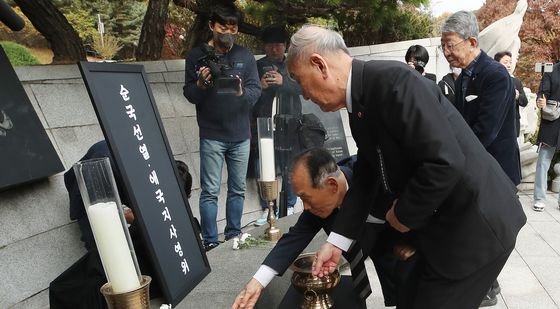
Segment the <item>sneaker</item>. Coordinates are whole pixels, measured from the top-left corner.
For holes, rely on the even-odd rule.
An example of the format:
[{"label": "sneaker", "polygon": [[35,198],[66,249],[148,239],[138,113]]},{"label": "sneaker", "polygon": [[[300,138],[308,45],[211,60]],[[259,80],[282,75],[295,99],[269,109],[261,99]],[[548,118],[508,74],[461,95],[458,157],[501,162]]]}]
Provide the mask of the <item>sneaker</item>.
[{"label": "sneaker", "polygon": [[294,207],[288,207],[287,210],[287,214],[288,216],[294,214]]},{"label": "sneaker", "polygon": [[533,206],[533,210],[538,212],[542,212],[543,211],[545,207],[544,203],[540,202],[535,202],[535,204]]},{"label": "sneaker", "polygon": [[260,226],[264,225],[268,223],[268,213],[269,213],[268,209],[264,209],[260,218],[256,220],[254,225],[256,226]]},{"label": "sneaker", "polygon": [[497,304],[497,297],[495,293],[494,292],[493,288],[490,288],[490,289],[483,299],[479,307],[486,307],[493,306]]},{"label": "sneaker", "polygon": [[205,251],[207,252],[215,248],[220,244],[215,242],[210,242],[206,243],[206,241],[203,246]]}]

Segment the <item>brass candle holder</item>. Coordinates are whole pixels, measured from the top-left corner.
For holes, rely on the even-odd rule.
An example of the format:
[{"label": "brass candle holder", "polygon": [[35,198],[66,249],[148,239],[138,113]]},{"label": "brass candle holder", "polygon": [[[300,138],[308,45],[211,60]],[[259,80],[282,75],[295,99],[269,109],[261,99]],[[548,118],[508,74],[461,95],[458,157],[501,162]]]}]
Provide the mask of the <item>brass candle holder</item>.
[{"label": "brass candle holder", "polygon": [[107,303],[109,309],[150,309],[149,285],[151,281],[151,277],[143,275],[140,288],[132,291],[121,293],[114,293],[111,286],[109,282],[103,285],[100,290],[104,296]]},{"label": "brass candle holder", "polygon": [[268,207],[268,216],[267,220],[270,226],[265,230],[265,239],[271,241],[276,241],[282,236],[280,229],[275,226],[276,221],[273,208],[274,202],[278,197],[279,189],[279,180],[278,178],[272,181],[264,181],[260,180],[258,181],[259,193],[262,199],[267,201]]}]

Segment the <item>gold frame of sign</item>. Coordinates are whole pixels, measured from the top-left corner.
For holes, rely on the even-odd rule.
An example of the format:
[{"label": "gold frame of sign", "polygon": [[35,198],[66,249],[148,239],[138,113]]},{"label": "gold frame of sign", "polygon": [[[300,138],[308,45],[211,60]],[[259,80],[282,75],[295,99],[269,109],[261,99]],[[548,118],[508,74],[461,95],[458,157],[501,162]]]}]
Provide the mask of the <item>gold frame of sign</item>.
[{"label": "gold frame of sign", "polygon": [[299,256],[290,267],[293,272],[291,282],[297,291],[303,294],[304,298],[301,308],[306,309],[327,309],[332,307],[334,303],[329,293],[337,286],[340,280],[340,274],[337,267],[333,273],[322,277],[313,276],[311,271],[315,253],[306,253]]}]

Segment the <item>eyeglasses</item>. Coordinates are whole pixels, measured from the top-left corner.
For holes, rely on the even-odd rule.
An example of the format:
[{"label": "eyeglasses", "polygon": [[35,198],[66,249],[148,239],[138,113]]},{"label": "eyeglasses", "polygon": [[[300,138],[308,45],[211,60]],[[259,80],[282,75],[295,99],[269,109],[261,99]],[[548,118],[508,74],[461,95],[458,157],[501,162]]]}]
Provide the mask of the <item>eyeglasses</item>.
[{"label": "eyeglasses", "polygon": [[447,51],[451,52],[455,49],[454,48],[468,40],[470,38],[468,38],[454,44],[445,44],[438,46],[438,49],[443,52],[443,51],[447,50]]}]

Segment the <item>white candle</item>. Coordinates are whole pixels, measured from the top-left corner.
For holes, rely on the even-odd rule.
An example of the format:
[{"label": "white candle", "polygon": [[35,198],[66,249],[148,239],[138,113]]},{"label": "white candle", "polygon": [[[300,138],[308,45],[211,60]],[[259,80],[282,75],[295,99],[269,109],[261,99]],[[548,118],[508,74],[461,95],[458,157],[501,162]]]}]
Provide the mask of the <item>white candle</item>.
[{"label": "white candle", "polygon": [[119,216],[116,203],[114,202],[98,203],[87,208],[88,216],[97,246],[108,281],[110,282],[114,293],[121,293],[131,291],[139,288],[140,284],[139,280]]},{"label": "white candle", "polygon": [[276,177],[275,173],[274,150],[273,138],[259,138],[260,160],[260,173],[262,181],[274,181]]}]

